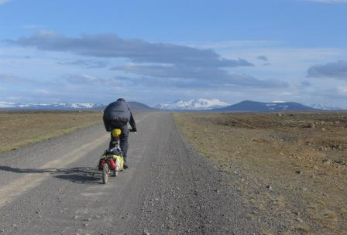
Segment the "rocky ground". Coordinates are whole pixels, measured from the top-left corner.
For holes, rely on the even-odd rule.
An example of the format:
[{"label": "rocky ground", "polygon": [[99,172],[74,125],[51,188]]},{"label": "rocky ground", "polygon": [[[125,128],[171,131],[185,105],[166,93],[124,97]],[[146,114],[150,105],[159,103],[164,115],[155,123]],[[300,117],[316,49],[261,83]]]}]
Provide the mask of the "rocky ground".
[{"label": "rocky ground", "polygon": [[12,151],[0,154],[0,234],[106,234],[238,234],[261,234],[260,224],[249,216],[252,212],[234,186],[230,185],[219,169],[212,166],[210,161],[195,152],[181,134],[170,113],[137,113],[135,117],[138,127],[138,133],[131,133],[130,138],[129,160],[130,168],[121,173],[116,177],[111,177],[106,185],[102,184],[100,172],[96,170],[97,162],[108,145],[109,135],[101,124],[78,130],[78,131]]},{"label": "rocky ground", "polygon": [[347,228],[347,180],[346,176],[347,170],[347,113],[315,113],[285,113],[241,114],[175,114],[175,118],[180,125],[182,131],[196,150],[208,158],[224,175],[230,187],[234,189],[242,198],[249,211],[248,218],[259,223],[263,234],[346,234]]}]

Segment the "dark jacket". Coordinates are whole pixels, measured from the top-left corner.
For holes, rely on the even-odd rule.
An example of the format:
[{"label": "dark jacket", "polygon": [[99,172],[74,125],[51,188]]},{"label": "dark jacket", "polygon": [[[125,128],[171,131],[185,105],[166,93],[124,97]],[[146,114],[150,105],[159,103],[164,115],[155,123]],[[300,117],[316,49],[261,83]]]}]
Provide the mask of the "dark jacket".
[{"label": "dark jacket", "polygon": [[110,132],[113,128],[127,128],[127,123],[129,122],[132,128],[136,130],[136,124],[129,106],[125,101],[115,101],[117,102],[110,103],[106,108],[104,111],[103,119],[106,131]]}]

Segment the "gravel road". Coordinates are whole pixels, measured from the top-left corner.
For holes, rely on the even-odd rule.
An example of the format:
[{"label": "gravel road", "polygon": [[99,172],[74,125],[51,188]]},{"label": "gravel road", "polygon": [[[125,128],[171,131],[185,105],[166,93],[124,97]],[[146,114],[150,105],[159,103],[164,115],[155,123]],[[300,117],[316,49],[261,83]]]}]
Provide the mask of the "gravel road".
[{"label": "gravel road", "polygon": [[120,173],[118,177],[111,177],[106,185],[102,185],[101,174],[95,168],[100,156],[108,145],[109,137],[102,125],[93,126],[66,135],[0,155],[0,234],[260,234],[255,223],[247,219],[247,211],[243,208],[241,198],[226,184],[221,173],[206,160],[194,152],[181,136],[170,113],[137,113],[138,133],[130,135],[129,163],[131,168]]}]

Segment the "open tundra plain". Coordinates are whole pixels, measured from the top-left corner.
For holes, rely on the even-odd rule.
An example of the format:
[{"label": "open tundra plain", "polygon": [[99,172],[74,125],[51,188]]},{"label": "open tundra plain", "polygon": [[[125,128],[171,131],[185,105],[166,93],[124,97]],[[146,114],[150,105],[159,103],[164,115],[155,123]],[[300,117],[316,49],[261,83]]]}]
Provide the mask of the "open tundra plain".
[{"label": "open tundra plain", "polygon": [[27,111],[23,112],[17,111],[12,111],[10,112],[0,112],[0,152],[7,151],[13,149],[61,135],[74,131],[78,129],[102,122],[102,112],[76,112],[68,111],[64,112],[54,111]]},{"label": "open tundra plain", "polygon": [[261,231],[265,234],[347,234],[347,113],[314,112],[310,113],[244,113],[222,114],[175,114],[175,118],[180,125],[183,133],[188,138],[194,149],[210,159],[219,170],[223,172],[231,188],[238,192],[250,211],[248,218],[261,224]]},{"label": "open tundra plain", "polygon": [[103,124],[98,124],[58,137],[0,154],[0,234],[152,234],[260,234],[257,222],[247,219],[247,208],[242,205],[242,199],[223,179],[223,175],[212,168],[210,162],[193,151],[181,135],[171,113],[135,113],[135,117],[139,132],[130,134],[130,148],[128,154],[130,168],[121,173],[116,177],[111,177],[106,185],[102,185],[101,174],[96,169],[97,161],[108,146],[109,134],[105,132]]},{"label": "open tundra plain", "polygon": [[[16,136],[15,140],[30,136],[42,141],[0,154],[0,234],[200,234],[346,234],[347,202],[346,176],[347,144],[347,113],[273,113],[193,114],[158,112],[142,112],[135,115],[139,133],[130,133],[129,169],[110,179],[106,185],[102,184],[101,175],[96,166],[100,156],[108,146],[109,134],[105,132],[101,119],[101,113],[42,113],[2,113],[0,135],[3,140],[8,141],[6,136]],[[47,137],[55,129],[58,137]],[[69,133],[63,130],[76,130]]]}]

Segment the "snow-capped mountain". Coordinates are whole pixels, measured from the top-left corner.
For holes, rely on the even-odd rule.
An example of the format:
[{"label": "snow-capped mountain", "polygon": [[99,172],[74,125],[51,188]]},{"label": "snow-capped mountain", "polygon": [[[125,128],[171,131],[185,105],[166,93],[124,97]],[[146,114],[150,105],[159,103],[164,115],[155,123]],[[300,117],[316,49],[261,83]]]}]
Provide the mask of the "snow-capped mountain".
[{"label": "snow-capped mountain", "polygon": [[222,108],[212,110],[214,111],[221,112],[272,112],[277,111],[275,112],[282,111],[314,111],[315,109],[311,107],[303,105],[299,103],[292,102],[288,102],[276,101],[267,103],[252,101],[247,100],[236,104]]},{"label": "snow-capped mountain", "polygon": [[[106,106],[106,105],[98,103],[67,103],[63,102],[57,103],[59,102],[53,103],[22,103],[4,102],[0,101],[0,110],[64,110],[68,111],[79,110],[104,110]],[[149,111],[153,110],[153,109],[146,105],[138,102],[132,101],[128,102],[132,110],[141,111]]]},{"label": "snow-capped mountain", "polygon": [[8,102],[4,102],[0,101],[0,108],[11,108],[15,107],[16,104],[14,103]]},{"label": "snow-capped mountain", "polygon": [[77,110],[92,109],[96,109],[104,107],[104,105],[102,104],[86,103],[67,103],[63,102],[57,103],[22,103],[2,102],[0,100],[0,109],[31,109],[35,110],[39,109],[44,110]]},{"label": "snow-capped mountain", "polygon": [[344,110],[341,108],[333,106],[329,106],[318,104],[313,104],[309,106],[315,109],[324,110],[333,110],[331,111],[337,110],[335,111],[340,110]]},{"label": "snow-capped mountain", "polygon": [[225,107],[231,105],[229,104],[221,101],[217,99],[210,99],[212,100],[207,99],[203,99],[199,98],[201,99],[194,99],[187,101],[178,100],[172,103],[164,103],[158,104],[158,105],[154,107],[159,109],[166,110],[210,110],[212,109]]}]

